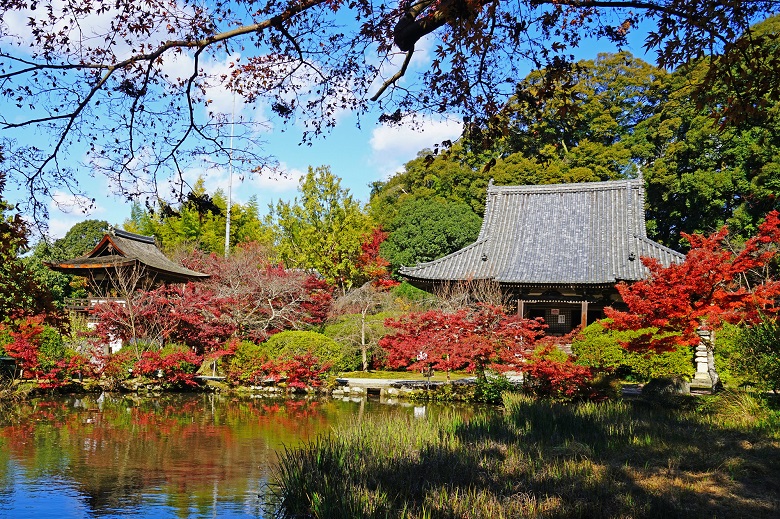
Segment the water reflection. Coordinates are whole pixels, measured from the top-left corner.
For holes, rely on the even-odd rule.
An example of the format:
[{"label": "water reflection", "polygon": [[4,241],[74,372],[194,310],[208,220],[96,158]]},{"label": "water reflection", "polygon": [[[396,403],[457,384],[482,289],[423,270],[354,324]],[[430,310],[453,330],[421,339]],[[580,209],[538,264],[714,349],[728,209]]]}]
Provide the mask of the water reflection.
[{"label": "water reflection", "polygon": [[0,517],[72,518],[91,517],[270,517],[271,498],[268,483],[277,452],[305,441],[343,421],[358,419],[366,414],[402,412],[421,417],[444,410],[440,407],[391,406],[364,399],[328,400],[283,400],[236,398],[211,394],[189,395],[166,395],[155,398],[105,394],[101,395],[41,399],[14,405],[3,405],[0,411]]}]

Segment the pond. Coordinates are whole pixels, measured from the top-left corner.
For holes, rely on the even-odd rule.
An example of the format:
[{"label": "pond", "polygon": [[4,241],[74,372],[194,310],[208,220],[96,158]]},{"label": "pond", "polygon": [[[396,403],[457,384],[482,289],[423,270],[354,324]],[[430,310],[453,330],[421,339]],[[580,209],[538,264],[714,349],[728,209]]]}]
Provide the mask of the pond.
[{"label": "pond", "polygon": [[[278,399],[233,397],[214,394],[168,394],[156,397],[104,393],[99,395],[42,398],[20,403],[0,402],[0,517],[71,518],[98,517],[103,518],[272,517],[273,495],[269,485],[277,453],[311,439],[343,422],[383,413],[408,413],[423,420],[440,412],[450,412],[451,407],[416,404],[394,404],[368,399]],[[472,408],[462,408],[460,412],[471,414]]]}]

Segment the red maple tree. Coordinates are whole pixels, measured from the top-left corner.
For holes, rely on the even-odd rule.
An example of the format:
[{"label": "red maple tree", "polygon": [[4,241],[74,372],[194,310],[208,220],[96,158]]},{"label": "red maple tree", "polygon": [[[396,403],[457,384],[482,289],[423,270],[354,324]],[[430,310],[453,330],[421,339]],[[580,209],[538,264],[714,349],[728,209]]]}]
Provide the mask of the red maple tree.
[{"label": "red maple tree", "polygon": [[135,339],[162,344],[176,342],[187,346],[199,352],[209,352],[217,349],[229,339],[236,331],[236,326],[226,315],[230,299],[217,297],[208,287],[198,283],[189,283],[184,285],[166,285],[150,291],[138,291],[124,304],[109,302],[98,305],[92,310],[98,319],[96,333],[103,341],[108,342],[117,339],[128,341]]},{"label": "red maple tree", "polygon": [[[777,277],[775,261],[780,243],[780,219],[776,210],[766,216],[756,235],[745,242],[744,246],[737,251],[729,241],[727,227],[707,237],[699,235],[684,235],[692,247],[684,262],[664,267],[658,261],[646,258],[641,259],[650,272],[648,279],[629,285],[622,283],[616,286],[628,308],[628,312],[605,308],[605,315],[612,320],[606,324],[611,329],[645,330],[623,346],[638,351],[671,351],[684,346],[695,346],[702,340],[698,332],[702,329],[716,329],[722,322],[754,324],[764,316],[776,316],[779,310],[780,282]],[[708,370],[713,386],[718,388],[720,381],[715,365],[713,340],[706,340]]]},{"label": "red maple tree", "polygon": [[224,310],[237,329],[237,335],[241,338],[260,342],[280,331],[321,324],[327,317],[332,299],[332,288],[322,279],[311,273],[296,269],[286,269],[269,261],[267,251],[258,243],[241,244],[229,257],[213,254],[195,253],[184,261],[187,267],[210,274],[210,278],[202,283],[218,297],[227,300]]},{"label": "red maple tree", "polygon": [[384,289],[400,284],[391,278],[388,268],[390,264],[387,260],[380,255],[380,247],[390,234],[381,229],[381,227],[376,227],[368,234],[363,239],[361,246],[361,253],[358,257],[356,264],[357,268],[361,271],[366,281],[370,281],[376,288]]},{"label": "red maple tree", "polygon": [[669,351],[682,346],[695,346],[700,340],[697,331],[703,326],[715,328],[723,321],[753,323],[763,315],[776,315],[779,309],[780,282],[773,271],[773,261],[777,255],[780,244],[780,218],[775,210],[767,215],[757,234],[748,240],[740,250],[735,250],[729,241],[727,227],[707,237],[700,235],[684,235],[692,246],[684,262],[664,267],[657,260],[646,258],[641,259],[649,271],[649,278],[630,285],[623,283],[616,285],[629,311],[605,310],[606,316],[613,321],[607,325],[612,329],[653,330],[638,336],[625,346],[637,350]]},{"label": "red maple tree", "polygon": [[502,307],[480,304],[473,308],[463,308],[451,313],[438,310],[409,314],[398,319],[387,319],[386,325],[397,330],[380,340],[380,346],[388,352],[387,365],[392,368],[405,368],[413,370],[437,369],[446,371],[459,370],[476,371],[479,376],[484,376],[484,371],[488,366],[503,369],[518,365],[533,347],[536,340],[543,335],[544,326],[539,321],[524,319],[515,315],[508,315]]}]

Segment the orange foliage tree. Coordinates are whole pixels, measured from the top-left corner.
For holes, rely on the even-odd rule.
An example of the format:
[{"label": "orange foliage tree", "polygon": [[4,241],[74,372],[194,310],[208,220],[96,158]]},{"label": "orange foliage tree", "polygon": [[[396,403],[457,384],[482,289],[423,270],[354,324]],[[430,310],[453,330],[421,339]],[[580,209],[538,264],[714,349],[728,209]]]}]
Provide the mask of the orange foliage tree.
[{"label": "orange foliage tree", "polygon": [[[684,235],[692,246],[684,262],[664,267],[656,260],[646,258],[642,260],[649,271],[648,279],[629,285],[621,282],[617,287],[629,310],[625,311],[606,309],[606,314],[612,321],[608,326],[613,329],[648,330],[634,338],[625,346],[638,351],[669,351],[681,346],[695,346],[700,340],[698,330],[702,327],[716,328],[723,322],[753,324],[764,316],[776,316],[779,310],[780,284],[775,263],[780,245],[780,218],[777,212],[770,212],[756,234],[737,251],[728,240],[728,228],[723,228],[710,236]],[[711,362],[710,374],[717,385],[718,377]]]}]

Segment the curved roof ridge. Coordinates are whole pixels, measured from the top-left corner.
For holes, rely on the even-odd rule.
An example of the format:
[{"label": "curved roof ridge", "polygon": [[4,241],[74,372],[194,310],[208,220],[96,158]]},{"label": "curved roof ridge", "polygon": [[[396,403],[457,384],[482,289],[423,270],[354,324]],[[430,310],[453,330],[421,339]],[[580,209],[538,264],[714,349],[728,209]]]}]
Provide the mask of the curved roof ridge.
[{"label": "curved roof ridge", "polygon": [[154,236],[150,236],[133,233],[128,231],[112,227],[109,229],[109,233],[115,236],[155,245],[157,244],[156,238]]},{"label": "curved roof ridge", "polygon": [[669,255],[681,259],[685,259],[686,255],[679,252],[653,240],[645,235],[635,235],[634,237],[655,248],[656,248]]},{"label": "curved roof ridge", "polygon": [[489,240],[489,236],[486,236],[463,248],[447,255],[427,262],[423,262],[411,267],[401,266],[398,271],[405,272],[413,272],[419,270],[445,262],[445,261],[467,253],[472,249],[484,244]]},{"label": "curved roof ridge", "polygon": [[612,180],[591,182],[569,183],[544,184],[511,185],[497,186],[499,185],[488,186],[488,194],[494,193],[513,194],[513,193],[530,194],[558,193],[571,192],[603,191],[609,189],[626,189],[638,185],[643,187],[642,180],[638,179],[620,179],[618,180]]}]

